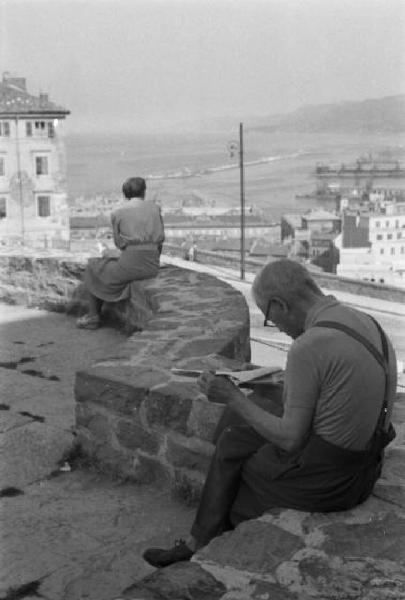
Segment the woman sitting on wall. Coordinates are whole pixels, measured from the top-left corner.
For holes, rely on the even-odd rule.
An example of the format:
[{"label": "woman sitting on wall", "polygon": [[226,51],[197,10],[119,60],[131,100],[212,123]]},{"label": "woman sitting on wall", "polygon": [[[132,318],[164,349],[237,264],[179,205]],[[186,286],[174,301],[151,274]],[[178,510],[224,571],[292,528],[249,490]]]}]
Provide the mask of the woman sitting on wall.
[{"label": "woman sitting on wall", "polygon": [[158,272],[160,255],[164,238],[164,228],[159,206],[151,202],[144,201],[146,188],[145,179],[138,177],[131,177],[125,181],[122,188],[124,197],[129,201],[112,213],[111,218],[115,246],[118,250],[106,250],[101,258],[95,258],[89,259],[85,273],[84,280],[89,296],[89,313],[78,319],[77,324],[78,328],[93,329],[99,328],[101,309],[103,301],[110,302],[116,302],[128,298],[130,293],[129,286],[131,282],[155,277]]}]

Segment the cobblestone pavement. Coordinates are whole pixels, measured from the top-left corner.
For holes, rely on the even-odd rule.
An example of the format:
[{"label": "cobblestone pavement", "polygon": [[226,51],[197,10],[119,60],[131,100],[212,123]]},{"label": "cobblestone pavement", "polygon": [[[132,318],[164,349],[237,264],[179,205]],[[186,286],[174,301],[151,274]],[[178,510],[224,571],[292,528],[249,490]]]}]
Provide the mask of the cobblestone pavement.
[{"label": "cobblestone pavement", "polygon": [[0,366],[1,384],[0,413],[0,436],[2,451],[0,502],[1,542],[0,599],[33,598],[38,594],[47,600],[109,600],[130,584],[152,570],[141,558],[142,549],[156,542],[171,541],[188,530],[193,511],[171,498],[167,490],[156,487],[117,483],[92,471],[80,470],[65,471],[70,467],[62,458],[74,444],[74,406],[73,387],[75,371],[88,366],[111,347],[119,345],[124,337],[109,328],[89,332],[75,329],[72,317],[19,307],[0,306]]}]

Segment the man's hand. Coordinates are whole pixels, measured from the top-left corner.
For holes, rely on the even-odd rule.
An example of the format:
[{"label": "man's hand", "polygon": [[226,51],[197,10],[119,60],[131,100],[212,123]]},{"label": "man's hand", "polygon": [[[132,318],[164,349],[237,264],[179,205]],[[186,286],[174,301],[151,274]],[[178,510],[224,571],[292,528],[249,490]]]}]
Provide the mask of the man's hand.
[{"label": "man's hand", "polygon": [[227,376],[217,376],[213,373],[208,371],[203,373],[198,379],[198,383],[203,393],[205,393],[209,401],[225,404],[231,404],[233,399],[240,396],[245,397],[243,393],[239,389]]}]

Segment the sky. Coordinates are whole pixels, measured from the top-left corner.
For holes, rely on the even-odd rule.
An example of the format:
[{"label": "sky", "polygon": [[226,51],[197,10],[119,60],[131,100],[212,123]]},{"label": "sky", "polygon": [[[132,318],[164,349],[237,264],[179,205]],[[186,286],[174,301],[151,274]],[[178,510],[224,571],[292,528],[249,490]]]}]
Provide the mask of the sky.
[{"label": "sky", "polygon": [[405,93],[405,0],[0,0],[0,69],[27,78],[28,91],[36,95],[41,91],[50,93],[50,99],[70,110],[69,129],[109,131],[131,129],[153,130],[174,128],[193,123],[205,123],[215,117],[245,118],[291,111],[303,105],[362,100]]}]

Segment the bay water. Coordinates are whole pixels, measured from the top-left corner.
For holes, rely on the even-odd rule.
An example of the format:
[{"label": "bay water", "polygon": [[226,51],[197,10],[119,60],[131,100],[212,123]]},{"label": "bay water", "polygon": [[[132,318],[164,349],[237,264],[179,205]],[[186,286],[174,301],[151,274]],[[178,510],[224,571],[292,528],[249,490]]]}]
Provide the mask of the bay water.
[{"label": "bay water", "polygon": [[[190,199],[201,198],[210,206],[240,207],[240,175],[237,148],[232,157],[229,148],[237,144],[239,131],[236,127],[235,131],[138,135],[134,134],[71,134],[66,137],[68,168],[68,194],[70,199],[81,198],[83,202],[101,195],[119,198],[123,181],[130,176],[141,176],[147,179],[147,194],[165,208],[179,206]],[[317,205],[317,200],[295,196],[308,194],[316,188],[315,167],[317,163],[336,165],[353,162],[360,156],[371,153],[375,156],[382,152],[402,161],[405,155],[405,138],[403,134],[269,133],[245,129],[244,140],[245,188],[246,205],[263,210],[267,218],[278,221],[283,213],[304,211]]]}]

